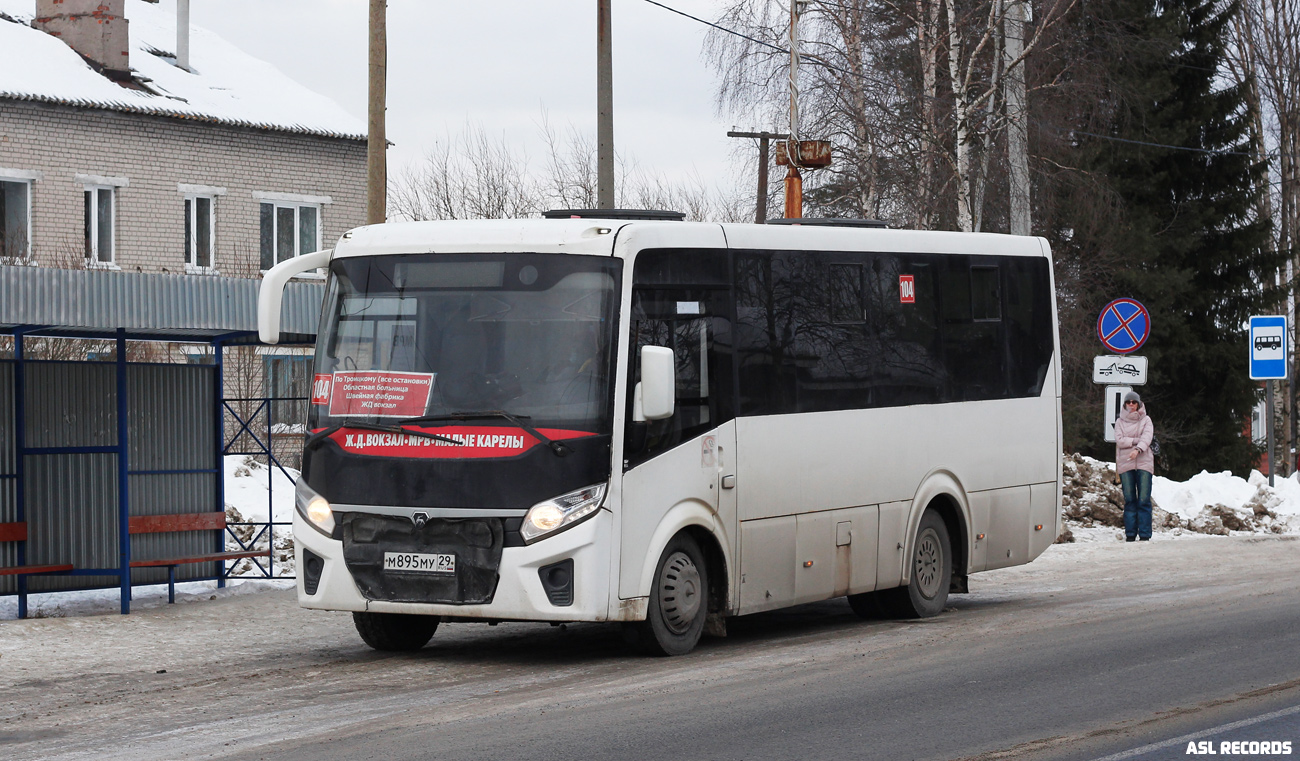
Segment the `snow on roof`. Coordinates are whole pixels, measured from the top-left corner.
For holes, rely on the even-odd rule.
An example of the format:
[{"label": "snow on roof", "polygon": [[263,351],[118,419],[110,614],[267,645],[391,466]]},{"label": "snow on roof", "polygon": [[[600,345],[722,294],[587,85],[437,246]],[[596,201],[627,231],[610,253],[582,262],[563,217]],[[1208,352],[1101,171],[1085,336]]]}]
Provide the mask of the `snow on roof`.
[{"label": "snow on roof", "polygon": [[209,31],[190,25],[190,73],[174,65],[176,25],[174,14],[144,0],[127,0],[126,15],[129,23],[130,63],[134,75],[155,93],[126,88],[98,73],[61,40],[29,26],[35,12],[35,0],[0,0],[0,98],[39,101],[350,139],[366,139],[366,126],[331,100],[304,87],[265,62],[248,55]]}]

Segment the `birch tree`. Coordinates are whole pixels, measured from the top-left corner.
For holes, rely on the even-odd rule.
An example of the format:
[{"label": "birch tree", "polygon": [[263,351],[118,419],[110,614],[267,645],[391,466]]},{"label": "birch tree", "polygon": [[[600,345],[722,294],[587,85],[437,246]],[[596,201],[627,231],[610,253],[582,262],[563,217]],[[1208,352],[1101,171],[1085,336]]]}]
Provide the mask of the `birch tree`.
[{"label": "birch tree", "polygon": [[[843,2],[813,1],[801,22],[801,58],[807,63],[800,110],[807,118],[803,134],[832,140],[837,149],[837,167],[814,180],[817,185],[836,187],[849,183],[854,186],[857,216],[882,216],[925,228],[945,221],[962,231],[981,229],[983,203],[997,135],[1004,126],[998,94],[1004,71],[1019,66],[1043,44],[1044,36],[1074,5],[1075,0],[1048,0],[1037,5],[1037,20],[1018,57],[1002,55],[1002,26],[1007,10],[1002,0],[848,0]],[[785,95],[783,39],[788,33],[781,0],[739,0],[727,6],[718,23],[745,36],[711,32],[710,55],[722,78],[718,99],[723,108],[780,124]],[[812,194],[826,205],[840,199],[833,194]]]}]

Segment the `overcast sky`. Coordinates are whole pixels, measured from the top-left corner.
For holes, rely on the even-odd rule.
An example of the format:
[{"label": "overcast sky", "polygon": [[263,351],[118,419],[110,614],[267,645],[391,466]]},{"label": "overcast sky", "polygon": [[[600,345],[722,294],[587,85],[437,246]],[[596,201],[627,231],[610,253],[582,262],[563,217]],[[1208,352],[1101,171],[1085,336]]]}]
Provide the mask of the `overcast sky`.
[{"label": "overcast sky", "polygon": [[[538,127],[545,109],[552,125],[566,131],[571,124],[595,137],[595,0],[388,0],[388,129],[390,178],[421,157],[435,139],[461,131],[468,122],[527,147],[531,164],[540,169],[542,158]],[[731,120],[715,110],[716,77],[702,54],[706,27],[640,0],[613,0],[615,143],[621,159],[633,158],[639,168],[674,180],[697,175],[713,186],[733,183]],[[251,54],[268,61],[304,85],[330,97],[363,121],[366,115],[367,0],[191,0],[191,20]],[[721,0],[665,0],[665,4],[702,18],[713,18]],[[740,124],[742,130],[763,126]]]}]

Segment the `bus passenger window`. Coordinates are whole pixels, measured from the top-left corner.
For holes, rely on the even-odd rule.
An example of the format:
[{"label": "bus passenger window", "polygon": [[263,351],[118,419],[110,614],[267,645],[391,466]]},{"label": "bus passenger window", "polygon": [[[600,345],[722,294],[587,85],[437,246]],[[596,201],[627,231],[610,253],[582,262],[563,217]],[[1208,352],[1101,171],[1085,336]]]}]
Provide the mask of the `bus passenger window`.
[{"label": "bus passenger window", "polygon": [[675,358],[676,402],[674,414],[669,419],[628,424],[625,451],[629,465],[634,465],[702,434],[730,418],[731,413],[725,401],[731,381],[730,364],[724,358],[729,356],[729,323],[724,316],[726,308],[725,291],[689,290],[679,291],[639,289],[634,294],[631,331],[632,371],[629,375],[629,406],[636,384],[640,378],[640,347],[649,345],[672,348]]}]

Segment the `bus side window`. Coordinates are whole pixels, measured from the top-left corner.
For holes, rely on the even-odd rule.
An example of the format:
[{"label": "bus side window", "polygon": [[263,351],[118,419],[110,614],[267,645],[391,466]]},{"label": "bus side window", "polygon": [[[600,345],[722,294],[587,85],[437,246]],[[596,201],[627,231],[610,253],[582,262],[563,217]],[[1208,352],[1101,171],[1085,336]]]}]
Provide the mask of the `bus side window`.
[{"label": "bus side window", "polygon": [[675,413],[668,419],[636,423],[628,416],[625,455],[629,465],[634,465],[696,437],[732,417],[726,399],[731,382],[730,363],[723,359],[729,347],[724,348],[726,341],[719,341],[720,335],[729,338],[728,322],[724,316],[725,300],[708,291],[637,290],[634,294],[631,351],[632,371],[629,375],[629,404],[640,375],[640,347],[650,345],[671,348],[675,356],[676,394]]},{"label": "bus side window", "polygon": [[952,383],[950,401],[969,401],[1005,398],[1007,385],[1007,362],[1003,329],[999,267],[972,263],[972,257],[954,256],[947,260],[940,278],[943,320],[942,333],[948,376]]}]

